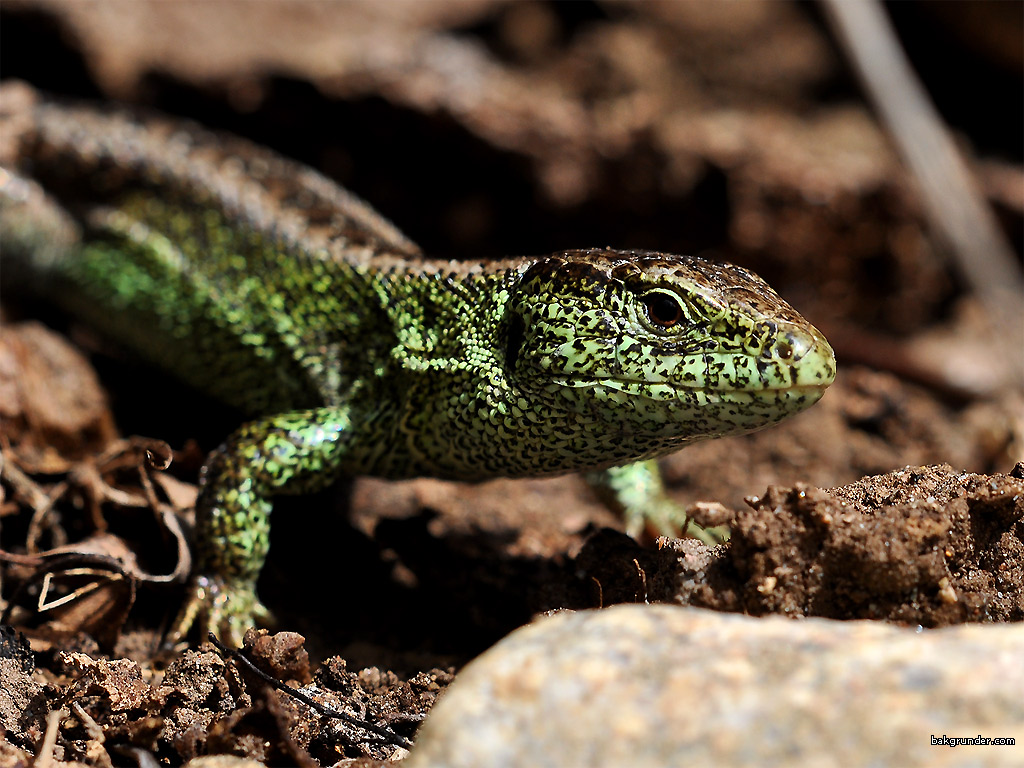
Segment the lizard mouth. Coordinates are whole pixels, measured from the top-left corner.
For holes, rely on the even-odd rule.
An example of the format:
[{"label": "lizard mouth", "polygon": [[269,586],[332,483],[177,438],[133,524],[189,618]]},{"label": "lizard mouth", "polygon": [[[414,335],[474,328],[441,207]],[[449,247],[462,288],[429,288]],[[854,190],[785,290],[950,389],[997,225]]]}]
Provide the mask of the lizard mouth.
[{"label": "lizard mouth", "polygon": [[555,376],[554,381],[560,386],[578,388],[603,387],[646,399],[665,401],[699,399],[704,402],[744,402],[769,401],[815,402],[834,381],[836,370],[834,353],[822,335],[812,328],[809,332],[787,333],[781,344],[769,350],[769,354],[754,355],[741,353],[717,354],[712,353],[692,358],[653,358],[649,370],[638,370],[634,376],[623,376],[621,371],[606,371],[605,375],[591,376],[576,374]]},{"label": "lizard mouth", "polygon": [[700,386],[658,381],[618,378],[608,378],[585,380],[570,377],[556,378],[552,380],[559,386],[579,389],[584,388],[603,387],[629,394],[656,400],[689,399],[698,395],[703,395],[710,401],[735,402],[748,402],[785,396],[789,399],[796,399],[802,396],[812,397],[816,400],[820,398],[828,387],[829,383],[770,386],[755,388],[733,388],[726,386]]},{"label": "lizard mouth", "polygon": [[693,355],[650,355],[646,366],[624,371],[628,363],[621,359],[617,361],[618,371],[607,371],[609,375],[596,377],[596,383],[603,383],[612,388],[632,391],[641,396],[646,394],[654,399],[691,398],[700,395],[724,401],[812,398],[816,401],[835,378],[836,366],[834,352],[821,333],[811,326],[788,325],[780,329],[773,342],[758,352],[725,349]]}]

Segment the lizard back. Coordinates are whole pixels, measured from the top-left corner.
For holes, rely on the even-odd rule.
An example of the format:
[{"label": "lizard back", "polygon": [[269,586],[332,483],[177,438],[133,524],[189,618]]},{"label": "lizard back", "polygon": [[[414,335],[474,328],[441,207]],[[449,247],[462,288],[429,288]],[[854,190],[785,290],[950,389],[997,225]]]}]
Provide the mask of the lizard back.
[{"label": "lizard back", "polygon": [[[5,263],[22,256],[30,281],[47,281],[40,289],[109,335],[197,387],[250,414],[337,403],[380,367],[397,342],[394,313],[397,295],[412,277],[462,269],[457,263],[423,261],[419,249],[365,203],[315,171],[236,137],[216,134],[186,122],[37,100],[5,85],[2,124],[16,143],[0,159],[9,170],[3,199]],[[36,231],[29,242],[19,241],[18,216],[39,221],[38,209],[51,196],[67,217],[54,216],[53,229],[64,228],[64,237],[49,237],[50,247],[39,249]],[[61,251],[51,247],[56,240],[67,244]]]}]

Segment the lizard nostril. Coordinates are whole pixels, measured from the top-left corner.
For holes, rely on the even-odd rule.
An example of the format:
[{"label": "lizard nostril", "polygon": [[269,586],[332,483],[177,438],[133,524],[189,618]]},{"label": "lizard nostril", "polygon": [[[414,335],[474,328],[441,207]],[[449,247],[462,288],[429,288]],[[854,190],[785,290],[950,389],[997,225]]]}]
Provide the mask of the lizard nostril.
[{"label": "lizard nostril", "polygon": [[818,344],[818,336],[817,332],[808,333],[803,330],[788,330],[780,334],[766,352],[776,359],[792,364],[803,359],[807,355],[815,350]]}]

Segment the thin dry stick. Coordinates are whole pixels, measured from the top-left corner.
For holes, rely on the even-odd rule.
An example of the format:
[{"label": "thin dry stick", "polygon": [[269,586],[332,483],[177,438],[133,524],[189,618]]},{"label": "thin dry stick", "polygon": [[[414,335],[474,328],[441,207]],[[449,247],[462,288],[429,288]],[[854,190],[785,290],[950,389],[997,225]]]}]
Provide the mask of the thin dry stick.
[{"label": "thin dry stick", "polygon": [[398,746],[408,749],[412,746],[412,742],[386,726],[378,726],[368,721],[323,705],[300,690],[291,687],[273,677],[259,668],[239,650],[228,648],[211,631],[207,639],[216,647],[222,658],[235,660],[266,684],[305,704],[326,717],[336,719],[375,735],[380,739],[380,743]]},{"label": "thin dry stick", "polygon": [[986,308],[998,348],[1005,349],[1009,375],[1024,383],[1024,281],[1015,256],[936,109],[912,69],[879,0],[822,0],[827,18],[902,156],[918,181],[928,221],[940,244],[950,253],[964,279]]},{"label": "thin dry stick", "polygon": [[53,764],[53,754],[62,718],[67,716],[67,710],[58,709],[48,712],[45,734],[34,762],[32,768],[50,768]]}]

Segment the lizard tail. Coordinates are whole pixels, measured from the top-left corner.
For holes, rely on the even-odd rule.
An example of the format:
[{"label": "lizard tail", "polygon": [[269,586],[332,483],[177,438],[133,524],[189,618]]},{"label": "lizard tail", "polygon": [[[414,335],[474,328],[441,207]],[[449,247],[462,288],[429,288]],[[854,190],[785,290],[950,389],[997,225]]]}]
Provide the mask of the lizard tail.
[{"label": "lizard tail", "polygon": [[30,114],[37,97],[33,91],[22,83],[10,82],[0,86],[0,163],[0,287],[6,295],[30,290],[58,264],[68,257],[70,251],[81,242],[81,228],[71,215],[36,182],[20,174],[16,166],[20,143],[30,138],[32,132]]}]

